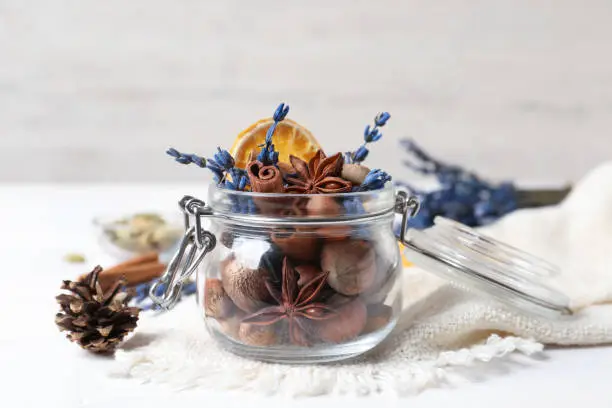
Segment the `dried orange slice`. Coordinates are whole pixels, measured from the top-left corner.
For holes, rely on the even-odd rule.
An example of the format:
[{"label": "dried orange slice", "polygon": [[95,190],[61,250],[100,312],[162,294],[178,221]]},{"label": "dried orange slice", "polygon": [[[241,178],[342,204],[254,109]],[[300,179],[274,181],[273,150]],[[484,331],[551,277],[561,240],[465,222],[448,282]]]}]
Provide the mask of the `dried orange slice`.
[{"label": "dried orange slice", "polygon": [[[310,160],[321,147],[310,131],[290,119],[286,119],[278,123],[272,140],[275,147],[275,150],[279,152],[279,162],[289,163],[289,155],[293,155],[300,158],[305,161]],[[273,123],[273,118],[266,118],[258,121],[247,128],[240,133],[235,140],[230,150],[230,154],[234,157],[236,167],[245,168],[248,163],[250,153],[254,150],[257,154],[261,149],[261,145],[265,143],[266,134],[268,129]]]}]

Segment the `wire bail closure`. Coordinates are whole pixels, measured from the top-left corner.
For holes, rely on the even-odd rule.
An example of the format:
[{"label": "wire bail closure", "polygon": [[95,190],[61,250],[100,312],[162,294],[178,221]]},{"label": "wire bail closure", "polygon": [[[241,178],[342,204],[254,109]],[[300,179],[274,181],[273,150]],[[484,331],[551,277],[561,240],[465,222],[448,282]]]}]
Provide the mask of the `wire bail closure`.
[{"label": "wire bail closure", "polygon": [[[202,201],[190,196],[186,196],[179,201],[179,206],[184,213],[185,233],[180,243],[179,248],[168,265],[167,269],[157,282],[152,285],[149,292],[149,296],[155,304],[166,310],[171,309],[178,302],[183,285],[189,278],[206,255],[216,247],[216,237],[210,232],[203,229],[201,223],[201,217],[213,215],[211,209]],[[156,295],[162,285],[166,285],[161,295]],[[191,217],[194,217],[194,225],[191,224]]]}]

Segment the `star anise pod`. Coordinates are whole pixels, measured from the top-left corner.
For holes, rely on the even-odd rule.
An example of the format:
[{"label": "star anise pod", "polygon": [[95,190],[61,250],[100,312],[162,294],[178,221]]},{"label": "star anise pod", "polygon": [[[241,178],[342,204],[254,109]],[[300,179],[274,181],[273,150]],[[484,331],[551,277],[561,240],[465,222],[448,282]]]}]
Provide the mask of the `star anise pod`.
[{"label": "star anise pod", "polygon": [[312,326],[310,321],[322,321],[333,317],[337,314],[333,309],[319,301],[318,298],[326,282],[328,274],[324,272],[320,273],[299,289],[298,282],[298,274],[286,256],[283,261],[281,284],[281,293],[276,289],[271,282],[265,282],[268,290],[278,305],[264,308],[244,318],[242,323],[250,323],[256,325],[272,325],[283,320],[288,321],[290,343],[305,346],[310,345],[312,340]]},{"label": "star anise pod", "polygon": [[285,179],[289,186],[285,189],[287,193],[310,194],[333,193],[343,193],[350,192],[352,188],[352,183],[340,177],[344,161],[343,157],[341,153],[328,157],[319,149],[314,157],[307,163],[301,159],[292,155],[290,157],[290,162],[295,171],[295,175],[288,175]]}]

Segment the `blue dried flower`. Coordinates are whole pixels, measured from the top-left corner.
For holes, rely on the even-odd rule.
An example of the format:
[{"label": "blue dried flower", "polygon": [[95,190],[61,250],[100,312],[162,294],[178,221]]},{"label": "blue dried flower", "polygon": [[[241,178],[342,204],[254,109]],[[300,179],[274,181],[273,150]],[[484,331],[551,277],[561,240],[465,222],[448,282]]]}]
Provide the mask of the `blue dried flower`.
[{"label": "blue dried flower", "polygon": [[364,214],[365,210],[361,201],[359,197],[350,197],[343,200],[342,203],[346,215],[357,215]]},{"label": "blue dried flower", "polygon": [[364,132],[364,144],[355,151],[345,153],[345,163],[355,163],[357,164],[363,162],[367,156],[369,152],[366,146],[366,144],[375,142],[381,139],[383,135],[379,128],[384,126],[390,117],[389,112],[381,112],[374,118],[374,126],[366,125]]},{"label": "blue dried flower", "polygon": [[[149,299],[149,293],[150,287],[159,279],[153,279],[152,281],[139,284],[134,288],[136,293],[132,300],[133,304],[143,310],[164,310],[156,305]],[[181,299],[185,296],[193,295],[197,290],[195,282],[189,282],[182,287],[181,292]],[[155,296],[161,296],[168,285],[163,283],[156,288]]]},{"label": "blue dried flower", "polygon": [[473,173],[467,171],[459,166],[446,164],[433,158],[411,140],[404,140],[400,142],[408,152],[418,160],[418,164],[408,161],[403,163],[411,169],[422,174],[435,176],[440,184],[440,189],[426,192],[420,191],[405,183],[401,182],[397,184],[406,188],[419,197],[420,201],[420,210],[415,217],[410,219],[408,225],[413,228],[422,229],[432,226],[434,218],[439,215],[458,221],[469,226],[478,226],[485,225],[514,210],[519,206],[515,186],[511,183],[492,184],[483,180]]},{"label": "blue dried flower", "polygon": [[364,180],[361,185],[357,187],[357,191],[364,191],[382,189],[386,183],[392,179],[390,175],[383,171],[379,169],[372,169],[366,176]]},{"label": "blue dried flower", "polygon": [[352,158],[352,162],[357,163],[363,162],[369,154],[369,150],[364,145],[362,146],[361,146],[353,153]]},{"label": "blue dried flower", "polygon": [[[182,153],[171,147],[165,152],[172,157],[178,162],[182,164],[195,164],[200,167],[209,169],[213,174],[213,178],[218,185],[230,189],[243,191],[250,183],[245,170],[236,168],[234,159],[229,152],[218,147],[216,152],[212,158],[206,159],[194,154],[188,154]],[[232,181],[228,180],[227,175],[231,175]]]},{"label": "blue dried flower", "polygon": [[285,119],[289,111],[289,106],[281,103],[274,112],[273,117],[274,123],[271,125],[266,134],[265,144],[263,145],[262,149],[257,157],[257,159],[265,165],[276,165],[278,162],[279,153],[275,149],[274,145],[272,142],[273,136],[279,123]]},{"label": "blue dried flower", "polygon": [[221,167],[225,169],[226,171],[234,167],[235,162],[233,157],[231,155],[227,150],[223,150],[219,147],[217,147],[218,152],[214,155],[215,162]]},{"label": "blue dried flower", "polygon": [[202,157],[198,156],[194,154],[185,154],[180,152],[173,148],[170,148],[165,152],[172,157],[178,162],[182,164],[190,164],[192,163],[197,165],[202,168],[206,167],[206,159]]},{"label": "blue dried flower", "polygon": [[375,119],[375,125],[379,127],[383,127],[386,123],[390,117],[390,114],[387,112],[382,112],[378,114]]},{"label": "blue dried flower", "polygon": [[377,141],[382,137],[382,132],[381,134],[377,128],[370,129],[370,125],[367,125],[364,131],[364,139],[366,143],[369,143]]}]

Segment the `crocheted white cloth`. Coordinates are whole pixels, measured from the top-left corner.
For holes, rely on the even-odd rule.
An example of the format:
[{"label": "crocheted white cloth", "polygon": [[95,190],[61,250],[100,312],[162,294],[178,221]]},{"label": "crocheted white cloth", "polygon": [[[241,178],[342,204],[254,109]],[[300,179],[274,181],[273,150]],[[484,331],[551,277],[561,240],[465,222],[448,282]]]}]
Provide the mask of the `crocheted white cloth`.
[{"label": "crocheted white cloth", "polygon": [[202,387],[236,389],[293,395],[344,394],[364,394],[376,392],[412,393],[450,381],[458,368],[519,352],[529,355],[542,351],[543,344],[570,345],[592,345],[612,342],[612,303],[612,270],[612,162],[599,167],[580,182],[563,204],[556,207],[518,211],[482,231],[487,234],[554,262],[562,268],[562,273],[553,283],[570,296],[573,308],[578,311],[573,317],[557,321],[528,317],[495,303],[455,288],[417,267],[405,270],[403,289],[406,303],[397,328],[390,338],[372,352],[354,361],[324,365],[294,366],[263,363],[242,359],[218,348],[208,334],[192,302],[183,302],[170,312],[159,316],[143,314],[138,332],[116,355],[116,367],[111,375],[172,384],[178,388]]}]

